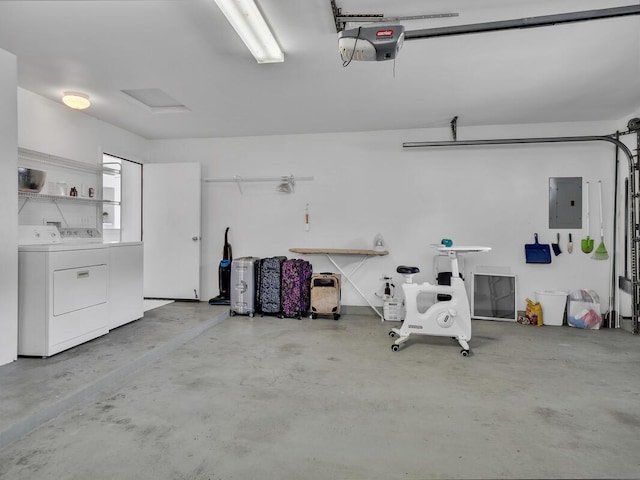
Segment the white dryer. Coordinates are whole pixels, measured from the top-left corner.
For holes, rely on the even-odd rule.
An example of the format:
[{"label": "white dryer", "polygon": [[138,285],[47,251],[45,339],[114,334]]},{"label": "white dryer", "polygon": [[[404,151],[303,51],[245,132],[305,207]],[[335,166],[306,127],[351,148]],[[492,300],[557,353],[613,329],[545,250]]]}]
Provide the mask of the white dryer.
[{"label": "white dryer", "polygon": [[109,253],[106,245],[95,242],[65,242],[54,226],[20,226],[19,262],[19,322],[18,355],[47,357],[102,335],[108,333],[108,263]]}]

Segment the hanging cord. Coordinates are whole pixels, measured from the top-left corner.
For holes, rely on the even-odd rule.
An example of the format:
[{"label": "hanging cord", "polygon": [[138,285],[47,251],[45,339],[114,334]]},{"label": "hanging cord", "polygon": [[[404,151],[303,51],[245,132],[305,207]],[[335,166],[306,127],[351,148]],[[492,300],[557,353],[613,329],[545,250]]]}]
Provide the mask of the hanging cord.
[{"label": "hanging cord", "polygon": [[362,27],[358,27],[358,31],[350,57],[349,59],[345,61],[343,57],[343,67],[347,67],[351,62],[355,54],[355,52],[358,40],[360,36],[361,30]]}]

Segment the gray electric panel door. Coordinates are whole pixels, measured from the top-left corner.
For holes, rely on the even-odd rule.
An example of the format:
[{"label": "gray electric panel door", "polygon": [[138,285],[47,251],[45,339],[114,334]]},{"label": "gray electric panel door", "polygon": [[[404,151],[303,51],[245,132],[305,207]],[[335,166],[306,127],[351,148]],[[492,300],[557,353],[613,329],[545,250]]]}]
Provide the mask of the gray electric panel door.
[{"label": "gray electric panel door", "polygon": [[551,177],[549,180],[549,229],[582,229],[582,177]]}]

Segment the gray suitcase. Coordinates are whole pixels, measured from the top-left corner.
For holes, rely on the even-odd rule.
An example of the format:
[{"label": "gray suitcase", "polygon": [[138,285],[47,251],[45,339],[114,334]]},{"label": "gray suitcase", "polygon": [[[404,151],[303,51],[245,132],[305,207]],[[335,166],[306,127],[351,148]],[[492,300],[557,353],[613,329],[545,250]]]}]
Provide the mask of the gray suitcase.
[{"label": "gray suitcase", "polygon": [[230,315],[232,316],[237,314],[246,315],[253,317],[256,311],[257,297],[258,276],[260,261],[259,257],[240,257],[232,260],[231,269],[230,302]]}]

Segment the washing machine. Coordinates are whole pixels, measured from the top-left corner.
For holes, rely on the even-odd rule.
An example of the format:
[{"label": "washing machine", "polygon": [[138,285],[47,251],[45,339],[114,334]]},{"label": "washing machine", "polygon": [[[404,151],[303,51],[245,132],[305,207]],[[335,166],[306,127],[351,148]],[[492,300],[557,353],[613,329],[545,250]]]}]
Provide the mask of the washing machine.
[{"label": "washing machine", "polygon": [[18,355],[47,357],[108,333],[108,290],[109,270],[108,266],[109,252],[97,230],[87,229],[59,229],[55,226],[21,226],[19,228],[19,305]]}]

